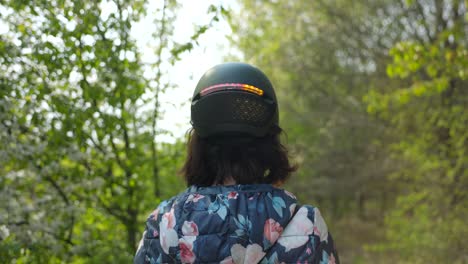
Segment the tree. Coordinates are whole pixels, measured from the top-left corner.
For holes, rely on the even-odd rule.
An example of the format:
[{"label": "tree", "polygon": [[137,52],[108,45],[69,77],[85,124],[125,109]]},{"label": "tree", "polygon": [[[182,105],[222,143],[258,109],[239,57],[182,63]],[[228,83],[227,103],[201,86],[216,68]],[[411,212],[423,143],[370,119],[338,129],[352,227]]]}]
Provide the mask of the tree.
[{"label": "tree", "polygon": [[[8,33],[0,37],[0,140],[7,143],[0,146],[0,259],[8,261],[41,263],[50,262],[111,262],[128,263],[133,256],[148,209],[156,206],[162,198],[172,195],[183,187],[181,181],[174,178],[181,161],[183,144],[161,144],[156,139],[161,132],[156,123],[160,115],[159,94],[173,85],[163,77],[168,66],[164,61],[176,61],[183,52],[188,51],[195,45],[198,37],[206,31],[209,25],[203,25],[197,28],[188,43],[172,42],[173,23],[178,3],[172,0],[163,0],[155,14],[154,46],[156,61],[144,62],[134,40],[130,35],[131,26],[147,13],[147,2],[118,0],[110,1],[2,1],[0,21],[9,28]],[[216,20],[218,7],[210,7],[209,14]],[[156,72],[148,78],[143,71]]]},{"label": "tree", "polygon": [[466,192],[468,184],[467,164],[468,136],[468,115],[465,109],[467,104],[468,66],[468,20],[466,16],[466,3],[459,1],[450,1],[443,3],[435,2],[434,12],[426,15],[436,21],[435,26],[423,25],[432,33],[425,42],[410,40],[398,43],[390,52],[394,59],[387,69],[389,76],[406,80],[408,84],[398,89],[376,89],[369,92],[367,99],[369,112],[389,121],[401,136],[392,145],[394,155],[406,161],[407,165],[395,174],[394,179],[405,184],[397,200],[397,205],[387,216],[386,221],[389,231],[387,235],[389,243],[385,243],[379,248],[397,251],[408,261],[439,262],[449,260],[454,263],[464,263],[468,257],[463,249],[468,230],[462,222],[467,216],[466,209],[467,205]]},{"label": "tree", "polygon": [[[384,209],[394,187],[386,180],[386,175],[393,170],[385,151],[377,142],[382,138],[390,137],[385,124],[369,116],[361,99],[372,86],[388,80],[385,71],[385,63],[388,59],[381,47],[373,39],[372,32],[377,30],[378,13],[376,6],[383,9],[387,3],[380,2],[374,6],[360,1],[309,1],[277,2],[243,1],[243,6],[237,18],[234,14],[231,23],[235,34],[232,43],[238,46],[248,60],[266,71],[271,76],[280,100],[281,123],[288,135],[288,142],[296,154],[300,167],[296,180],[290,182],[289,187],[305,202],[316,204],[337,223],[352,216],[371,217],[370,223],[376,222],[374,217]],[[341,234],[339,227],[336,236],[344,262],[363,252],[360,245],[373,239],[377,230],[368,228],[376,225],[365,224],[358,242],[354,241],[347,243],[343,237],[351,234]],[[348,230],[348,221],[343,224],[343,230]],[[371,211],[367,208],[377,208]]]},{"label": "tree", "polygon": [[[384,239],[384,233],[403,234],[388,220],[382,221],[384,215],[392,215],[396,201],[400,204],[400,195],[407,193],[409,186],[394,176],[404,172],[408,175],[419,165],[394,149],[396,145],[409,135],[407,131],[396,128],[392,120],[399,120],[400,116],[391,111],[374,110],[386,97],[375,95],[390,93],[412,84],[413,72],[406,73],[406,78],[394,78],[395,74],[388,75],[387,71],[402,71],[417,64],[408,53],[398,55],[400,67],[390,67],[397,43],[416,43],[422,47],[432,46],[438,53],[441,42],[435,40],[456,20],[466,16],[466,5],[461,1],[435,1],[429,0],[407,1],[288,1],[266,1],[244,0],[238,12],[232,11],[230,21],[234,33],[232,44],[239,48],[245,59],[263,68],[272,78],[280,99],[281,122],[288,134],[289,142],[295,151],[301,166],[297,179],[289,185],[303,200],[317,203],[326,213],[333,213],[331,220],[337,230],[337,243],[345,261],[375,260],[379,255],[366,249],[362,244],[373,244]],[[391,250],[384,251],[381,260],[400,257]],[[413,112],[405,112],[408,118],[422,112],[419,104],[414,104]],[[405,118],[405,125],[422,130],[427,129]],[[452,42],[457,43],[463,38],[458,32]],[[420,235],[428,230],[414,231]],[[379,111],[379,116],[373,115],[373,111]],[[462,121],[458,127],[467,127]],[[435,67],[439,69],[449,63]]]}]

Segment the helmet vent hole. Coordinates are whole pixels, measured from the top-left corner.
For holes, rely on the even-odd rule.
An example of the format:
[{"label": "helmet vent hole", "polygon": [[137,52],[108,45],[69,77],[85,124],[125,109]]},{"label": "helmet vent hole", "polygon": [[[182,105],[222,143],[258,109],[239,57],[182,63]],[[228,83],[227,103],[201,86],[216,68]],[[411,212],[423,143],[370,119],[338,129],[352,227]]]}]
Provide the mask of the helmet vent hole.
[{"label": "helmet vent hole", "polygon": [[266,124],[271,119],[272,113],[271,109],[268,109],[267,105],[263,102],[261,98],[257,99],[250,96],[244,93],[238,93],[235,95],[233,94],[229,103],[229,108],[232,109],[232,119],[238,122],[243,123],[255,126],[262,126]]}]

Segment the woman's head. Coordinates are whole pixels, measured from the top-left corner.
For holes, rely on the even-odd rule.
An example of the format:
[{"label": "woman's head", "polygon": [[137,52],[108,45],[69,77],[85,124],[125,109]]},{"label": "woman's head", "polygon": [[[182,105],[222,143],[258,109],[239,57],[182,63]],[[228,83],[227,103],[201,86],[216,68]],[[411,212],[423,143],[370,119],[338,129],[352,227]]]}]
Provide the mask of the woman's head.
[{"label": "woman's head", "polygon": [[196,133],[201,137],[206,138],[219,135],[245,135],[259,137],[266,135],[270,128],[278,124],[278,107],[275,93],[272,84],[264,73],[257,68],[245,63],[225,63],[216,66],[208,70],[201,78],[198,83],[193,95],[191,109],[191,122]]},{"label": "woman's head", "polygon": [[284,182],[295,168],[290,165],[286,149],[280,142],[281,129],[278,123],[278,109],[276,97],[272,84],[263,72],[253,66],[242,63],[225,63],[214,67],[206,72],[198,83],[192,99],[191,114],[191,122],[193,126],[188,143],[188,156],[182,171],[189,185],[209,186],[215,184],[224,184],[234,182],[238,184],[269,183],[276,184]]}]

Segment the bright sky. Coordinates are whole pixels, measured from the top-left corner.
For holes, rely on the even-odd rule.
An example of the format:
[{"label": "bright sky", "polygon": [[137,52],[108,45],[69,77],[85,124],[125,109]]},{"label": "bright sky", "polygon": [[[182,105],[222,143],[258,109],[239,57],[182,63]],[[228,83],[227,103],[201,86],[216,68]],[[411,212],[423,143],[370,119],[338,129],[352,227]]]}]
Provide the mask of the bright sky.
[{"label": "bright sky", "polygon": [[[189,122],[190,118],[190,99],[197,82],[206,70],[217,64],[223,62],[223,58],[230,53],[229,44],[225,35],[232,33],[226,21],[220,20],[199,39],[199,46],[196,46],[191,52],[183,54],[180,61],[173,66],[168,65],[169,77],[170,82],[174,83],[176,87],[169,90],[161,96],[161,110],[164,111],[163,117],[159,122],[159,128],[173,132],[173,136],[167,135],[161,135],[159,139],[161,141],[173,142],[175,138],[183,137],[190,126]],[[207,25],[212,17],[207,15],[207,10],[210,4],[227,6],[227,0],[192,1],[186,0],[182,1],[182,5],[178,13],[174,28],[174,33],[176,41],[181,42],[187,41],[194,31],[196,25]],[[140,50],[143,52],[143,58],[149,58],[154,57],[154,50],[147,46],[152,37],[147,32],[148,28],[154,28],[153,17],[147,17],[132,28],[132,35],[138,42]],[[150,1],[149,10],[155,10],[161,1]],[[147,74],[155,74],[150,72]]]}]

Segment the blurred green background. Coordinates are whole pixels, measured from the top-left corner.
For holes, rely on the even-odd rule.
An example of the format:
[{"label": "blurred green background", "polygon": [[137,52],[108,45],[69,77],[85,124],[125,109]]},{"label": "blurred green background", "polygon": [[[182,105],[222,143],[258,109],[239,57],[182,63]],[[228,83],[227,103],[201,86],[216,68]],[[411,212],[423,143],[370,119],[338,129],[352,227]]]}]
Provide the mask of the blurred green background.
[{"label": "blurred green background", "polygon": [[[274,84],[280,101],[281,124],[288,136],[284,138],[300,168],[285,187],[296,194],[302,203],[310,203],[320,208],[335,239],[343,263],[467,263],[468,211],[468,2],[461,0],[328,0],[266,1],[254,0],[214,1],[207,7],[204,23],[182,25],[191,29],[185,41],[176,40],[173,33],[181,25],[175,22],[185,1],[67,0],[2,0],[0,4],[0,24],[4,29],[0,42],[0,263],[130,263],[143,228],[145,218],[159,202],[183,190],[185,186],[177,172],[185,156],[185,137],[180,133],[167,142],[160,137],[172,133],[159,126],[164,110],[160,97],[178,86],[177,79],[168,75],[168,69],[200,47],[199,40],[220,22],[228,25],[229,31],[223,36],[233,52],[225,53],[225,60],[241,60],[256,65],[266,72]],[[130,32],[133,25],[149,15],[152,21],[148,28],[152,62],[144,61],[146,55]],[[185,87],[185,98],[189,98],[194,87]],[[158,4],[156,10],[149,10],[150,2]]]}]

